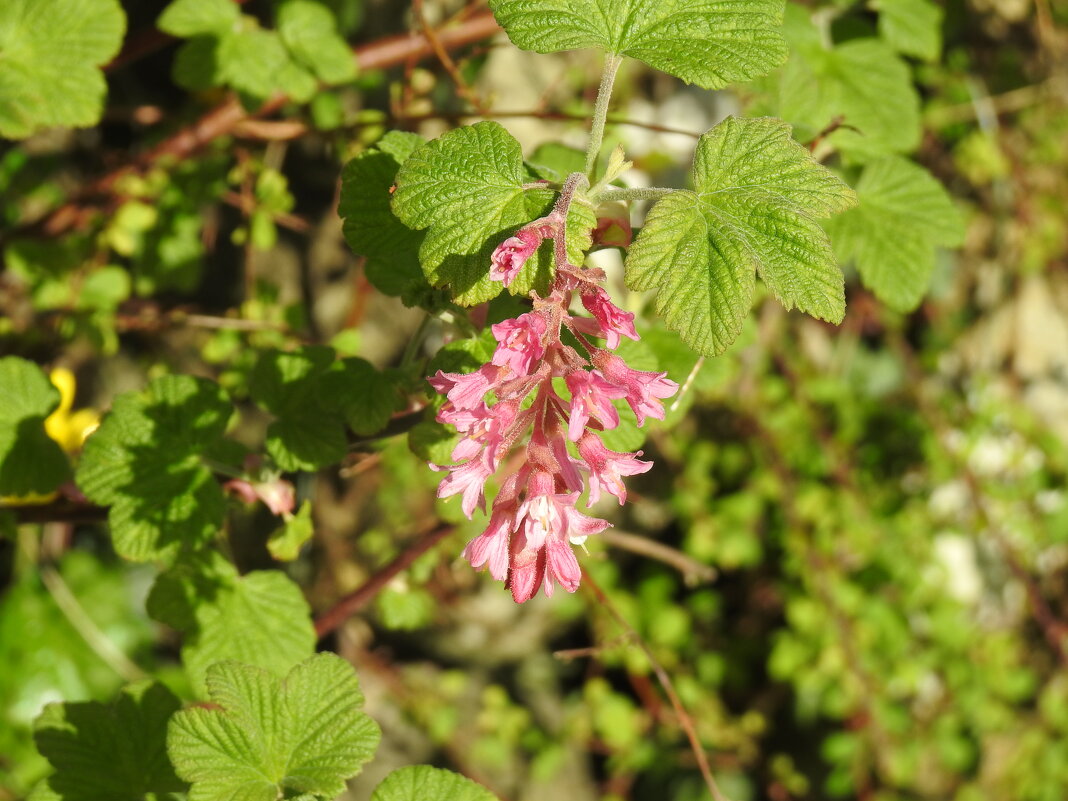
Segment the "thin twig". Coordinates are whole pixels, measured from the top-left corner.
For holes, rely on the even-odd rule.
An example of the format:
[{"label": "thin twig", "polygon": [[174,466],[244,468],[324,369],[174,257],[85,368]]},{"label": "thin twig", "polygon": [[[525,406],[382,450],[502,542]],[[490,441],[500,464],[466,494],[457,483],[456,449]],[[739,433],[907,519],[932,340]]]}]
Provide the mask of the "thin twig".
[{"label": "thin twig", "polygon": [[612,527],[600,533],[597,538],[611,546],[660,561],[678,570],[689,587],[704,582],[710,582],[715,580],[718,574],[715,568],[697,561],[678,550],[644,536],[628,533]]},{"label": "thin twig", "polygon": [[457,93],[475,109],[481,113],[485,110],[485,106],[477,94],[466,81],[446,49],[442,44],[434,28],[428,23],[424,11],[424,0],[413,0],[412,9],[419,23],[422,32],[433,50],[435,55],[454,83]]},{"label": "thin twig", "polygon": [[676,691],[669,675],[654,655],[650,647],[638,633],[626,620],[587,571],[583,569],[583,585],[589,588],[599,602],[625,631],[627,631],[646,656],[675,711],[677,718],[687,737],[701,773],[714,801],[730,801],[718,786],[699,738],[692,718],[685,708]]},{"label": "thin twig", "polygon": [[328,609],[315,618],[315,628],[318,636],[322,637],[340,627],[344,622],[368,603],[389,584],[392,579],[454,530],[454,526],[450,524],[442,524],[426,534],[403,551],[390,563],[377,571],[362,585],[337,601]]},{"label": "thin twig", "polygon": [[48,565],[41,565],[39,572],[43,583],[64,616],[95,654],[124,680],[128,682],[138,681],[146,677],[145,673],[116,646],[101,630],[87,613],[58,571]]}]

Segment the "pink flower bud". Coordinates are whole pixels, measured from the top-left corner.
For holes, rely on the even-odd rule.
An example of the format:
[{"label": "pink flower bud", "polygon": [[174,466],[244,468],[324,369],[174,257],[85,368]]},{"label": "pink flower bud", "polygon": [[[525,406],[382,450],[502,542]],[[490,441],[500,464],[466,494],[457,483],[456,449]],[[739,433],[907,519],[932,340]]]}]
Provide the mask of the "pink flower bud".
[{"label": "pink flower bud", "polygon": [[541,226],[528,226],[521,229],[513,236],[505,240],[493,251],[491,258],[490,279],[500,281],[507,287],[511,285],[527,261],[540,245],[546,235]]}]

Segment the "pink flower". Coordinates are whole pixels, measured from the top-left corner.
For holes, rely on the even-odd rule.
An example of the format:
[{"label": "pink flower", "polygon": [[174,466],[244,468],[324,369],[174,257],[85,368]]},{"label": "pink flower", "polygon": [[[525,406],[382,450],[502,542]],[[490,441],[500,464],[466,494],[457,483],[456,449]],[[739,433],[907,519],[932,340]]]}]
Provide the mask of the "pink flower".
[{"label": "pink flower", "polygon": [[517,603],[525,602],[537,592],[539,585],[545,585],[546,595],[552,595],[554,580],[571,593],[578,587],[580,572],[574,556],[566,557],[561,549],[571,550],[568,541],[580,545],[589,535],[602,531],[609,525],[606,521],[584,515],[574,507],[580,493],[557,494],[553,491],[555,484],[554,477],[547,473],[534,473],[528,485],[527,498],[519,507],[516,516],[518,527],[512,543],[509,586]]},{"label": "pink flower", "polygon": [[600,369],[607,381],[625,390],[625,398],[635,415],[639,427],[643,425],[646,417],[664,419],[663,405],[657,400],[673,396],[679,387],[676,383],[666,378],[667,372],[658,373],[633,370],[619,357],[604,351],[599,351],[593,355],[593,361]]},{"label": "pink flower", "polygon": [[[501,379],[503,371],[501,367],[494,364],[486,364],[474,372],[466,374],[444,372],[439,370],[435,376],[428,378],[430,385],[441,394],[445,394],[456,410],[474,409],[481,403],[484,397],[497,383]],[[442,414],[450,413],[443,409]]]},{"label": "pink flower", "polygon": [[432,469],[449,473],[438,486],[437,494],[438,498],[446,498],[458,494],[462,494],[461,508],[468,519],[471,519],[475,508],[485,509],[484,485],[489,476],[494,472],[496,465],[486,458],[477,458],[460,465],[450,466],[431,465]]},{"label": "pink flower", "polygon": [[516,376],[524,376],[528,374],[533,363],[541,359],[545,352],[543,340],[547,329],[546,320],[540,315],[532,312],[524,314],[513,320],[506,320],[492,326],[492,331],[499,344],[492,358],[492,365],[508,366]]},{"label": "pink flower", "polygon": [[619,423],[618,413],[611,400],[625,398],[626,390],[606,381],[598,371],[577,370],[568,374],[565,380],[571,394],[570,413],[568,425],[568,437],[573,441],[578,440],[591,417],[597,419],[605,429],[615,428]]},{"label": "pink flower", "polygon": [[[599,287],[592,292],[584,293],[581,297],[583,305],[594,317],[594,321],[576,318],[572,321],[581,329],[596,336],[604,336],[608,349],[616,349],[619,345],[621,335],[636,341],[640,338],[635,329],[633,321],[635,316],[633,313],[624,311],[612,303],[608,295]],[[596,320],[596,326],[592,325]]]},{"label": "pink flower", "polygon": [[502,581],[507,577],[509,562],[509,542],[510,536],[516,525],[514,508],[499,510],[495,507],[486,530],[467,544],[461,555],[475,568],[487,565],[490,573],[495,580]]},{"label": "pink flower", "polygon": [[634,453],[620,453],[607,449],[597,435],[587,432],[578,442],[579,454],[589,467],[590,475],[590,491],[587,506],[591,506],[599,500],[602,489],[615,496],[621,506],[626,501],[627,493],[621,477],[646,473],[654,464],[650,461],[643,461],[635,458],[642,455],[641,450]]},{"label": "pink flower", "polygon": [[532,225],[520,229],[517,233],[500,244],[492,253],[491,260],[490,276],[492,280],[500,281],[506,286],[510,286],[527,261],[540,245],[546,235],[542,227]]}]

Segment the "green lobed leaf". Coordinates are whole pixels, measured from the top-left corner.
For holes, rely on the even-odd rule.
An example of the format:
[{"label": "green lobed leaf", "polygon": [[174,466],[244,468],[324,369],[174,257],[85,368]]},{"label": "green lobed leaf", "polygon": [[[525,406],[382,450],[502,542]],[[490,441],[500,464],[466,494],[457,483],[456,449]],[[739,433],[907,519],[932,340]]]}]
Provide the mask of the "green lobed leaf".
[{"label": "green lobed leaf", "polygon": [[[316,639],[309,608],[298,586],[279,571],[255,571],[239,577],[230,566],[213,575],[198,576],[183,572],[162,575],[153,590],[152,610],[167,609],[167,616],[173,621],[187,624],[178,628],[187,636],[182,651],[182,660],[195,688],[202,693],[210,666],[225,659],[234,659],[281,676],[295,664],[313,654]],[[183,616],[178,613],[182,603],[189,604]]]},{"label": "green lobed leaf", "polygon": [[378,433],[388,424],[397,405],[397,392],[391,380],[362,358],[348,358],[338,362],[325,381],[328,390],[339,404],[351,429],[358,435],[367,436]]},{"label": "green lobed leaf", "polygon": [[25,138],[41,128],[56,126],[82,127],[95,125],[100,118],[107,89],[101,66],[117,54],[127,25],[119,0],[4,0],[0,5],[0,137]]},{"label": "green lobed leaf", "polygon": [[11,356],[0,359],[0,476],[0,496],[20,496],[51,493],[71,474],[67,458],[58,444],[47,435],[44,427],[45,419],[60,405],[60,393],[51,383],[39,366],[25,359]]},{"label": "green lobed leaf", "polygon": [[404,767],[394,771],[381,782],[371,796],[371,801],[497,801],[496,796],[483,786],[461,775],[447,770],[424,765]]},{"label": "green lobed leaf", "polygon": [[787,47],[779,31],[783,14],[784,0],[579,0],[491,0],[490,5],[497,19],[517,47],[543,53],[597,46],[611,53],[633,57],[670,74],[709,89],[720,89],[728,84],[765,74],[786,61]]},{"label": "green lobed leaf", "polygon": [[[489,279],[490,255],[495,248],[521,225],[549,212],[554,194],[544,188],[523,189],[528,180],[519,143],[497,122],[487,121],[455,129],[415,150],[398,170],[392,208],[397,217],[409,228],[428,231],[418,252],[424,273],[432,286],[449,286],[457,303],[472,305],[494,298],[503,286]],[[515,287],[517,292],[536,281],[529,274],[538,270],[538,260],[530,259]]]},{"label": "green lobed leaf", "polygon": [[312,0],[286,0],[278,7],[277,18],[278,30],[285,45],[295,60],[327,84],[339,84],[353,79],[356,74],[356,61],[352,52],[338,33],[335,17],[327,7]]},{"label": "green lobed leaf", "polygon": [[311,517],[311,505],[309,501],[305,501],[296,514],[286,521],[282,527],[271,534],[267,543],[268,550],[273,558],[282,561],[291,561],[297,558],[301,549],[311,538],[314,532],[314,524]]},{"label": "green lobed leaf", "polygon": [[146,681],[127,686],[109,705],[98,702],[56,703],[47,705],[34,724],[34,739],[41,754],[49,760],[55,772],[38,784],[30,796],[31,801],[142,801],[147,795],[183,792],[187,786],[176,776],[167,756],[165,742],[168,720],[180,707],[179,699],[162,684]]},{"label": "green lobed leaf", "polygon": [[347,242],[354,252],[366,257],[365,272],[369,280],[380,291],[393,297],[411,290],[430,289],[420,266],[418,253],[425,235],[406,226],[394,215],[391,206],[391,189],[394,185],[398,169],[424,140],[416,134],[394,131],[386,134],[374,147],[351,160],[344,166],[338,212],[344,221],[343,229]]},{"label": "green lobed leaf", "polygon": [[168,729],[167,748],[178,775],[192,783],[188,801],[275,801],[279,798],[303,797],[334,798],[345,790],[345,780],[357,774],[374,753],[381,735],[377,725],[360,710],[364,700],[352,666],[334,654],[320,653],[295,666],[282,681],[261,669],[231,661],[214,664],[208,672],[207,685],[212,708],[197,707],[175,713]]},{"label": "green lobed leaf", "polygon": [[898,52],[929,61],[937,60],[941,51],[942,43],[941,29],[943,12],[941,8],[928,0],[876,0],[875,6],[879,13],[878,29],[880,37]]},{"label": "green lobed leaf", "polygon": [[693,171],[694,191],[675,192],[656,203],[627,257],[624,273],[628,287],[637,290],[657,289],[656,309],[687,344],[705,355],[718,355],[735,340],[751,305],[755,270],[788,310],[795,306],[806,313],[837,323],[844,314],[844,282],[828,240],[815,218],[827,217],[856,203],[855,193],[792,139],[790,126],[772,117],[746,120],[730,117],[702,136],[698,144]]},{"label": "green lobed leaf", "polygon": [[203,34],[223,34],[234,29],[240,17],[239,6],[232,0],[173,0],[158,18],[157,25],[160,30],[173,36],[185,38]]},{"label": "green lobed leaf", "polygon": [[76,475],[76,483],[92,502],[110,507],[108,517],[115,549],[122,557],[138,561],[171,558],[180,551],[198,549],[217,532],[223,521],[225,502],[221,488],[201,457],[221,439],[233,411],[225,392],[213,382],[190,376],[170,375],[153,380],[143,392],[119,395],[97,431],[88,438]]},{"label": "green lobed leaf", "polygon": [[828,135],[826,140],[853,162],[863,162],[889,154],[910,152],[918,146],[921,133],[920,104],[908,65],[884,42],[874,38],[855,39],[828,49],[823,46],[818,32],[804,10],[792,5],[787,14],[787,27],[794,55],[783,70],[779,90],[779,115],[804,133],[803,139],[812,139],[838,120],[842,126]]},{"label": "green lobed leaf", "polygon": [[335,355],[333,349],[323,346],[308,346],[289,353],[276,350],[264,351],[251,374],[249,388],[253,399],[277,417],[267,430],[266,449],[279,466],[285,471],[312,470],[341,460],[346,452],[346,440],[341,410],[329,392],[329,381],[325,378],[334,363]]},{"label": "green lobed leaf", "polygon": [[863,283],[888,305],[900,311],[910,311],[918,305],[927,289],[935,263],[936,247],[955,247],[962,243],[964,230],[962,218],[942,185],[922,167],[902,157],[889,157],[867,165],[857,185],[859,205],[825,224],[840,259],[855,261]]}]

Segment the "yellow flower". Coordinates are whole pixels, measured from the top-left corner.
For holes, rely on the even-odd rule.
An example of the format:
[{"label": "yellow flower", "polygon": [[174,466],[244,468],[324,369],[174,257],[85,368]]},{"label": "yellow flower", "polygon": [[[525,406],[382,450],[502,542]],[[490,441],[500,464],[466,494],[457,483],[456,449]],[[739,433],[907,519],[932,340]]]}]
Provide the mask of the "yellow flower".
[{"label": "yellow flower", "polygon": [[61,398],[59,406],[45,421],[45,429],[48,436],[58,443],[65,452],[70,453],[80,450],[85,440],[99,425],[99,413],[92,409],[82,409],[71,412],[77,383],[73,374],[68,368],[59,367],[52,370],[49,377],[53,385],[59,390]]}]

